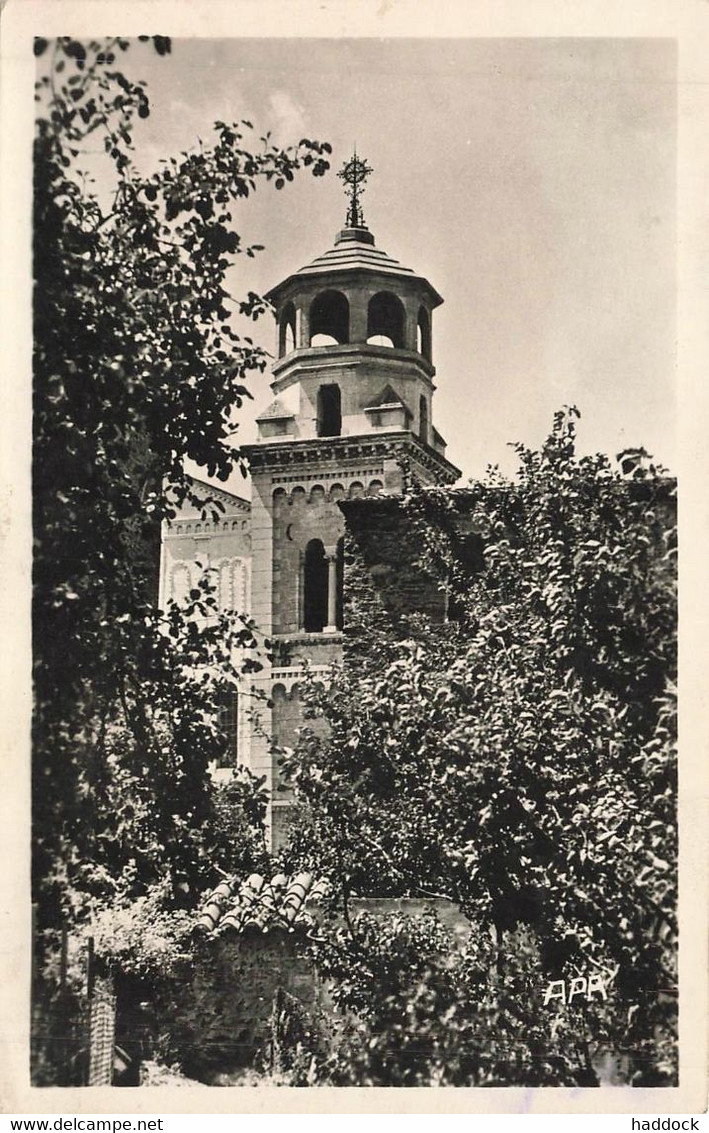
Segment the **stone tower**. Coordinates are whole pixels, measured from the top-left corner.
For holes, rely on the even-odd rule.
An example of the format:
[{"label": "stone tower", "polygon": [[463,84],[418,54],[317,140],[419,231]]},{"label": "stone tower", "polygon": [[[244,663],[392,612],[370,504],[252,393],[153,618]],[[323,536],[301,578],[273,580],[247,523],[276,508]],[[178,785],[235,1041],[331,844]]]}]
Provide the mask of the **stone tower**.
[{"label": "stone tower", "polygon": [[274,663],[252,680],[253,706],[259,722],[252,721],[248,761],[254,774],[263,775],[272,794],[270,836],[273,849],[281,843],[289,800],[280,787],[268,739],[291,746],[300,720],[298,686],[305,662],[316,674],[342,658],[343,518],[337,500],[358,495],[401,492],[403,485],[402,459],[422,484],[451,484],[461,474],[445,457],[445,443],[433,425],[432,313],[443,300],[429,282],[379,249],[363,218],[359,198],[368,167],[355,155],[341,173],[350,190],[347,222],[330,249],[271,289],[267,296],[276,310],[277,359],[272,368],[274,401],[258,419],[258,442],[246,448],[253,482],[251,522],[252,573],[251,614],[274,648]]}]

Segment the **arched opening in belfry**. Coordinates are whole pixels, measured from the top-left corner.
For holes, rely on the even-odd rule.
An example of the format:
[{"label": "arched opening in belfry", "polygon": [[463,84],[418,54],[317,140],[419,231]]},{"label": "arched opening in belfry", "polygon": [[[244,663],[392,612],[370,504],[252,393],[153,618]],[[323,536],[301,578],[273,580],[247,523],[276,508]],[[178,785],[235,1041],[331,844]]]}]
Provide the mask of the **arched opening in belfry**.
[{"label": "arched opening in belfry", "polygon": [[288,302],[283,308],[280,315],[279,324],[279,357],[281,358],[295,349],[296,341],[296,315],[295,308],[292,302]]},{"label": "arched opening in belfry", "polygon": [[344,344],[349,341],[349,305],[346,296],[338,291],[331,290],[323,292],[316,296],[311,305],[309,322],[310,330],[310,346],[320,346]]},{"label": "arched opening in belfry", "polygon": [[306,545],[304,560],[304,577],[303,602],[304,628],[306,632],[321,632],[327,624],[328,604],[328,565],[323,544],[319,539],[313,539]]},{"label": "arched opening in belfry", "polygon": [[335,623],[337,630],[342,630],[344,622],[344,537],[340,537],[337,543],[336,550],[336,599],[335,612],[336,614]]},{"label": "arched opening in belfry", "polygon": [[431,334],[430,317],[428,312],[425,307],[421,306],[419,310],[417,325],[417,350],[421,354],[429,361],[431,360]]},{"label": "arched opening in belfry", "polygon": [[319,386],[317,398],[317,436],[322,437],[333,437],[341,435],[341,393],[338,384],[328,384]]},{"label": "arched opening in belfry", "polygon": [[429,438],[428,405],[425,395],[421,395],[419,405],[419,437],[424,443],[428,444]]},{"label": "arched opening in belfry", "polygon": [[404,344],[404,307],[400,300],[390,292],[380,292],[372,297],[368,306],[367,335],[367,343],[375,345],[381,345],[401,349]]}]

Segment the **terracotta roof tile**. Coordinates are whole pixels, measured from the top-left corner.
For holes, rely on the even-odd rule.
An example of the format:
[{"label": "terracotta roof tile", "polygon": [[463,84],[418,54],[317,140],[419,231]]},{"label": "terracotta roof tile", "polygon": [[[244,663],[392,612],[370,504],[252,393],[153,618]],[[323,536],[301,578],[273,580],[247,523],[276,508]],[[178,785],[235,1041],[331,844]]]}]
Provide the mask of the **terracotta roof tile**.
[{"label": "terracotta roof tile", "polygon": [[269,880],[258,874],[252,874],[245,881],[235,878],[222,882],[207,895],[199,916],[198,925],[208,931],[220,931],[230,929],[240,933],[249,928],[266,932],[277,927],[291,931],[298,925],[310,925],[314,921],[306,905],[310,906],[326,894],[328,886],[324,879],[315,884],[312,873],[302,872],[292,877],[279,873]]}]

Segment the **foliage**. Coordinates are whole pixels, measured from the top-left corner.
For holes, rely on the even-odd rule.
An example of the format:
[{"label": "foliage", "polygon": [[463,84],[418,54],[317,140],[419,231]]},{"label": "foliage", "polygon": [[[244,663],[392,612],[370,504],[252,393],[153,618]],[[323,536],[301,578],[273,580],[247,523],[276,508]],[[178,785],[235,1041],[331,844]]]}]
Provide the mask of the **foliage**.
[{"label": "foliage", "polygon": [[[265,368],[267,356],[237,329],[236,319],[256,319],[268,305],[252,292],[235,299],[225,281],[237,257],[257,253],[234,230],[235,208],[264,183],[281,188],[304,166],[319,177],[327,167],[328,145],[306,140],[282,150],[266,136],[250,146],[251,123],[215,123],[212,141],[164,162],[158,171],[144,176],[134,165],[134,135],[151,110],[145,84],[127,79],[118,62],[131,43],[122,38],[86,43],[66,38],[34,41],[40,68],[34,158],[34,580],[35,691],[33,812],[34,832],[34,893],[41,927],[86,916],[97,903],[145,896],[160,875],[169,875],[171,901],[194,901],[194,891],[225,849],[218,828],[226,809],[208,782],[207,766],[222,755],[226,741],[214,722],[222,682],[235,679],[242,666],[257,668],[255,628],[245,620],[220,614],[208,576],[192,591],[187,609],[155,610],[159,525],[192,490],[183,463],[188,457],[222,480],[241,464],[232,414],[248,395],[245,381]],[[249,855],[259,803],[243,781],[230,800],[243,805],[242,848]],[[107,166],[97,187],[86,169],[97,169],[97,145]],[[159,57],[172,51],[168,38],[152,38]],[[221,508],[215,500],[200,504],[211,515]]]},{"label": "foliage", "polygon": [[69,988],[62,988],[56,983],[42,980],[34,982],[32,1000],[30,1046],[30,1054],[32,1069],[32,1085],[40,1087],[81,1085],[86,1079],[86,1028],[85,1002],[79,994]]},{"label": "foliage", "polygon": [[307,1087],[323,1084],[319,1081],[322,1071],[318,1068],[326,1053],[325,1025],[323,1019],[316,1012],[310,1011],[297,999],[279,987],[274,994],[268,1030],[268,1039],[256,1061],[257,1067],[260,1061],[268,1078],[268,1084]]},{"label": "foliage", "polygon": [[267,796],[260,781],[255,789],[253,776],[245,767],[241,766],[232,772],[231,778],[213,788],[214,810],[214,846],[213,863],[222,875],[246,877],[253,873],[266,874],[270,869],[263,836],[263,828],[267,804]]},{"label": "foliage", "polygon": [[[490,961],[508,984],[520,959],[506,948],[519,928],[530,929],[539,956],[538,983],[591,972],[616,973],[612,994],[585,1025],[586,1042],[603,1035],[614,1050],[628,1055],[630,1080],[648,1085],[672,1080],[675,1015],[676,845],[674,531],[672,485],[653,468],[625,481],[603,456],[576,458],[574,449],[574,411],[558,413],[552,434],[539,453],[517,445],[521,469],[512,483],[495,474],[459,494],[432,489],[413,493],[405,505],[424,548],[423,561],[454,594],[459,621],[398,644],[396,657],[375,653],[355,671],[345,669],[327,692],[312,692],[310,712],[328,720],[329,736],[305,727],[296,750],[282,760],[302,806],[289,860],[294,866],[316,861],[338,888],[343,909],[352,893],[447,896],[469,916],[483,939],[497,942]],[[502,1011],[520,1061],[530,1059],[533,1025],[543,1031],[544,1059],[553,1056],[557,1012],[552,1005],[537,1015],[528,995]],[[473,574],[456,553],[464,529],[483,536],[485,570]],[[589,1059],[583,1055],[576,1080],[587,1076]]]},{"label": "foliage", "polygon": [[[112,879],[112,899],[94,903],[91,920],[85,921],[83,937],[93,936],[95,951],[104,964],[122,972],[152,982],[182,978],[181,964],[192,964],[196,955],[194,897],[186,909],[175,906],[172,874],[165,867],[165,846],[149,847],[156,853],[149,869],[144,858],[139,864],[136,860],[136,841],[126,845],[124,856],[127,862],[119,879]],[[190,827],[190,816],[176,816],[181,837],[194,843],[194,856],[203,856],[203,875],[205,887],[215,872],[222,876],[244,876],[267,868],[267,855],[262,830],[266,806],[266,794],[245,768],[240,768],[227,783],[210,785],[208,797],[211,803],[210,824],[207,832]],[[116,782],[116,803],[130,808],[140,796],[140,785]],[[169,850],[169,861],[174,863],[177,851]],[[147,878],[152,874],[156,879],[148,885]],[[134,856],[127,858],[131,844]]]},{"label": "foliage", "polygon": [[98,954],[105,965],[117,966],[122,973],[150,979],[172,977],[183,963],[191,958],[191,938],[194,931],[194,914],[184,910],[166,908],[164,887],[155,886],[149,893],[134,900],[131,904],[104,908],[93,919],[90,930]]},{"label": "foliage", "polygon": [[[339,931],[317,949],[319,969],[329,977],[339,1013],[330,1023],[328,1049],[316,1048],[307,1061],[309,1084],[345,1086],[518,1086],[611,1084],[621,1080],[626,1061],[609,1043],[607,1003],[599,999],[577,1001],[567,1010],[558,1010],[549,1018],[539,978],[541,958],[534,932],[523,926],[505,934],[505,971],[499,971],[499,952],[493,936],[474,929],[465,948],[456,948],[434,916],[410,917],[397,914],[376,918],[363,914],[353,919],[353,933]],[[671,1060],[663,1069],[670,1076]],[[285,1084],[303,1084],[290,1078]]]},{"label": "foliage", "polygon": [[177,1064],[165,1066],[155,1060],[146,1060],[141,1067],[141,1086],[179,1088],[201,1086],[200,1082],[188,1078],[183,1074]]}]

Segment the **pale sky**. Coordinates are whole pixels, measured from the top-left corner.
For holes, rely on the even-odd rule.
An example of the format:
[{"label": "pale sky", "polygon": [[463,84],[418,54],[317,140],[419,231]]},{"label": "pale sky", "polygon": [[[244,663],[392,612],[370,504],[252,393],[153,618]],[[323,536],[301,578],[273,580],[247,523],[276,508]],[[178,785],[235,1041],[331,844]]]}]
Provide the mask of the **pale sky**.
[{"label": "pale sky", "polygon": [[[172,55],[161,59],[141,44],[120,61],[128,73],[146,78],[154,112],[134,130],[141,167],[151,168],[161,157],[207,140],[212,121],[246,118],[284,146],[305,136],[331,142],[333,170],[321,180],[302,172],[282,193],[265,186],[238,208],[237,227],[245,241],[266,245],[256,261],[240,259],[230,282],[234,291],[265,290],[330,247],[345,218],[345,196],[336,172],[355,144],[374,170],[363,199],[365,217],[379,247],[429,279],[446,300],[433,319],[433,351],[437,374],[432,417],[465,479],[481,476],[489,463],[515,467],[507,441],[538,445],[548,433],[554,411],[567,402],[580,407],[579,448],[613,455],[624,447],[642,445],[671,470],[675,461],[675,249],[676,45],[664,39],[464,39],[450,40],[174,39]],[[255,401],[243,415],[243,441],[254,439],[253,417],[271,398],[265,377],[254,385]],[[272,351],[275,334],[271,320],[257,323],[253,337]]]}]

